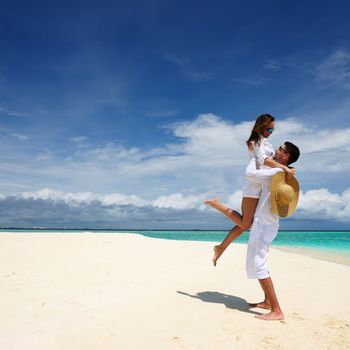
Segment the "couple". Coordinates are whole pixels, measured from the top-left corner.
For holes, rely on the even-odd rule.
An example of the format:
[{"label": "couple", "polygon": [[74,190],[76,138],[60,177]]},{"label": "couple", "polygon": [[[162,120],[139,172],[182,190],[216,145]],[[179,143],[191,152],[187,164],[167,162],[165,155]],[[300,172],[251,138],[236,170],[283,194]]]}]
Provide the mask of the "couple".
[{"label": "couple", "polygon": [[274,152],[272,147],[266,140],[274,130],[274,119],[271,115],[265,114],[257,118],[250,137],[247,142],[248,149],[250,154],[250,161],[246,169],[245,180],[242,198],[242,215],[235,211],[223,205],[218,199],[208,200],[204,202],[221,212],[237,224],[228,234],[221,244],[214,247],[214,255],[213,262],[215,266],[219,258],[232,241],[250,227],[246,264],[248,278],[258,279],[265,295],[264,302],[249,305],[270,310],[267,314],[256,316],[257,318],[265,320],[284,320],[284,315],[279,304],[267,266],[268,248],[278,233],[279,217],[286,217],[291,215],[296,208],[299,191],[298,181],[294,178],[295,170],[289,166],[298,159],[300,154],[299,148],[290,142],[286,142]]}]

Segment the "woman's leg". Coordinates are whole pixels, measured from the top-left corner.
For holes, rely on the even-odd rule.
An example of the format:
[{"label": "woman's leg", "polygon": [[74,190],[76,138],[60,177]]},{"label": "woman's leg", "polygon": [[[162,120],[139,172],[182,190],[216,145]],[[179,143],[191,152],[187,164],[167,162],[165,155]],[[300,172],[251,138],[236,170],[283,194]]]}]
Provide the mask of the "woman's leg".
[{"label": "woman's leg", "polygon": [[206,199],[205,204],[211,205],[212,207],[221,212],[235,223],[244,230],[249,229],[252,223],[257,205],[260,198],[243,197],[242,202],[242,215],[235,211],[227,207],[221,203],[219,199],[207,200]]},{"label": "woman's leg", "polygon": [[229,208],[222,204],[218,198],[215,199],[209,200],[204,201],[206,202],[204,203],[211,206],[215,209],[221,212],[222,213],[238,225],[242,223],[242,216],[237,212]]},{"label": "woman's leg", "polygon": [[245,230],[249,230],[253,222],[254,217],[257,205],[259,201],[259,198],[257,198],[243,197],[242,202],[242,224],[239,226]]},{"label": "woman's leg", "polygon": [[218,245],[214,247],[214,252],[213,263],[215,267],[217,262],[217,261],[222,254],[230,244],[230,243],[243,233],[244,231],[245,230],[238,226],[235,226],[227,235],[223,241]]},{"label": "woman's leg", "polygon": [[[247,229],[249,229],[252,223],[259,198],[254,198],[244,197],[242,200],[242,209],[243,217],[238,213],[227,207],[222,204],[218,199],[205,201],[205,203],[210,205],[221,212],[237,224],[227,235],[223,241],[218,245],[214,247],[214,252],[213,263],[215,267],[217,262],[217,261],[229,245]],[[242,226],[238,225],[241,224]]]},{"label": "woman's leg", "polygon": [[238,213],[222,204],[218,199],[208,200],[204,203],[210,205],[214,208],[221,212],[237,224],[227,235],[223,241],[218,245],[214,247],[214,252],[213,263],[215,267],[217,262],[217,261],[232,241],[242,234],[245,230],[249,229],[252,223],[259,198],[243,197],[242,202],[242,209],[243,217]]}]

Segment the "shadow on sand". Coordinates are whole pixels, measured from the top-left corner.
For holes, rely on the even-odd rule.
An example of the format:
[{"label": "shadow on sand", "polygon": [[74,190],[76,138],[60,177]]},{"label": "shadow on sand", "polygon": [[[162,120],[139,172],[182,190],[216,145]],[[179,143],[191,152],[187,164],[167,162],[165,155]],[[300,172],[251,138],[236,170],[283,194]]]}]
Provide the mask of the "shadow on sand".
[{"label": "shadow on sand", "polygon": [[250,306],[245,299],[238,297],[217,292],[205,291],[207,292],[199,292],[194,295],[189,294],[181,291],[177,291],[178,294],[184,295],[193,298],[198,299],[204,302],[213,303],[224,304],[227,308],[234,309],[244,312],[256,315],[261,315],[261,313],[250,310]]}]

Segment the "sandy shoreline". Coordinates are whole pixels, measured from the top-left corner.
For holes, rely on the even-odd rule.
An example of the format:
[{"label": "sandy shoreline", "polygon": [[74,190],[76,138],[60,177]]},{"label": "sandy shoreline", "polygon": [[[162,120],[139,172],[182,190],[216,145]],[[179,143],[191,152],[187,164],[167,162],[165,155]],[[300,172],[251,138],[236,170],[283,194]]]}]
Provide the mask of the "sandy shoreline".
[{"label": "sandy shoreline", "polygon": [[253,315],[266,312],[259,309],[248,309],[247,302],[261,301],[262,293],[256,281],[247,279],[244,271],[245,245],[233,244],[214,269],[211,263],[213,243],[159,240],[132,234],[20,234],[2,234],[0,238],[1,328],[0,349],[119,349],[123,347],[129,349],[331,349],[349,349],[350,339],[350,300],[349,267],[271,248],[269,266],[286,320],[282,322],[268,322],[255,319]]},{"label": "sandy shoreline", "polygon": [[[312,257],[313,258],[345,265],[350,267],[350,254],[345,251],[340,251],[327,249],[311,248],[305,247],[285,246],[272,243],[272,248],[296,254],[300,254],[306,256]],[[39,231],[33,231],[27,232],[17,231],[5,232],[7,231],[0,232],[0,234],[21,234],[40,235],[57,234],[61,235],[92,234],[139,234],[143,236],[150,237],[141,233],[120,232],[116,232],[102,231],[97,232],[86,230],[77,231],[71,230],[73,231],[68,230],[62,231],[56,230],[51,232],[43,231],[37,230]],[[218,244],[218,241],[198,241],[194,240],[193,242],[211,242],[212,246]],[[154,237],[155,238],[165,240],[175,240],[170,238]],[[245,243],[238,242],[238,244],[243,245],[247,244]],[[237,242],[234,242],[235,246]]]},{"label": "sandy shoreline", "polygon": [[330,251],[332,250],[326,251],[328,250],[314,249],[308,248],[292,247],[272,245],[273,248],[299,255],[308,256],[317,259],[336,263],[348,266],[350,266],[350,255],[344,252]]}]

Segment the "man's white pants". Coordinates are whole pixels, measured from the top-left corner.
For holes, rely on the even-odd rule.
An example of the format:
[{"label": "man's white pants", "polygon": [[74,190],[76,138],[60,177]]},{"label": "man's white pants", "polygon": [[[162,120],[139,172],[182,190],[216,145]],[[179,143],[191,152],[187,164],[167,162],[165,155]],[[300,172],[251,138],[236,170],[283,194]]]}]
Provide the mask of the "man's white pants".
[{"label": "man's white pants", "polygon": [[246,270],[248,278],[257,279],[264,279],[270,277],[267,265],[267,261],[269,246],[275,238],[278,232],[279,224],[277,223],[267,223],[262,221],[258,218],[255,218],[250,232],[249,237],[246,261]]}]

